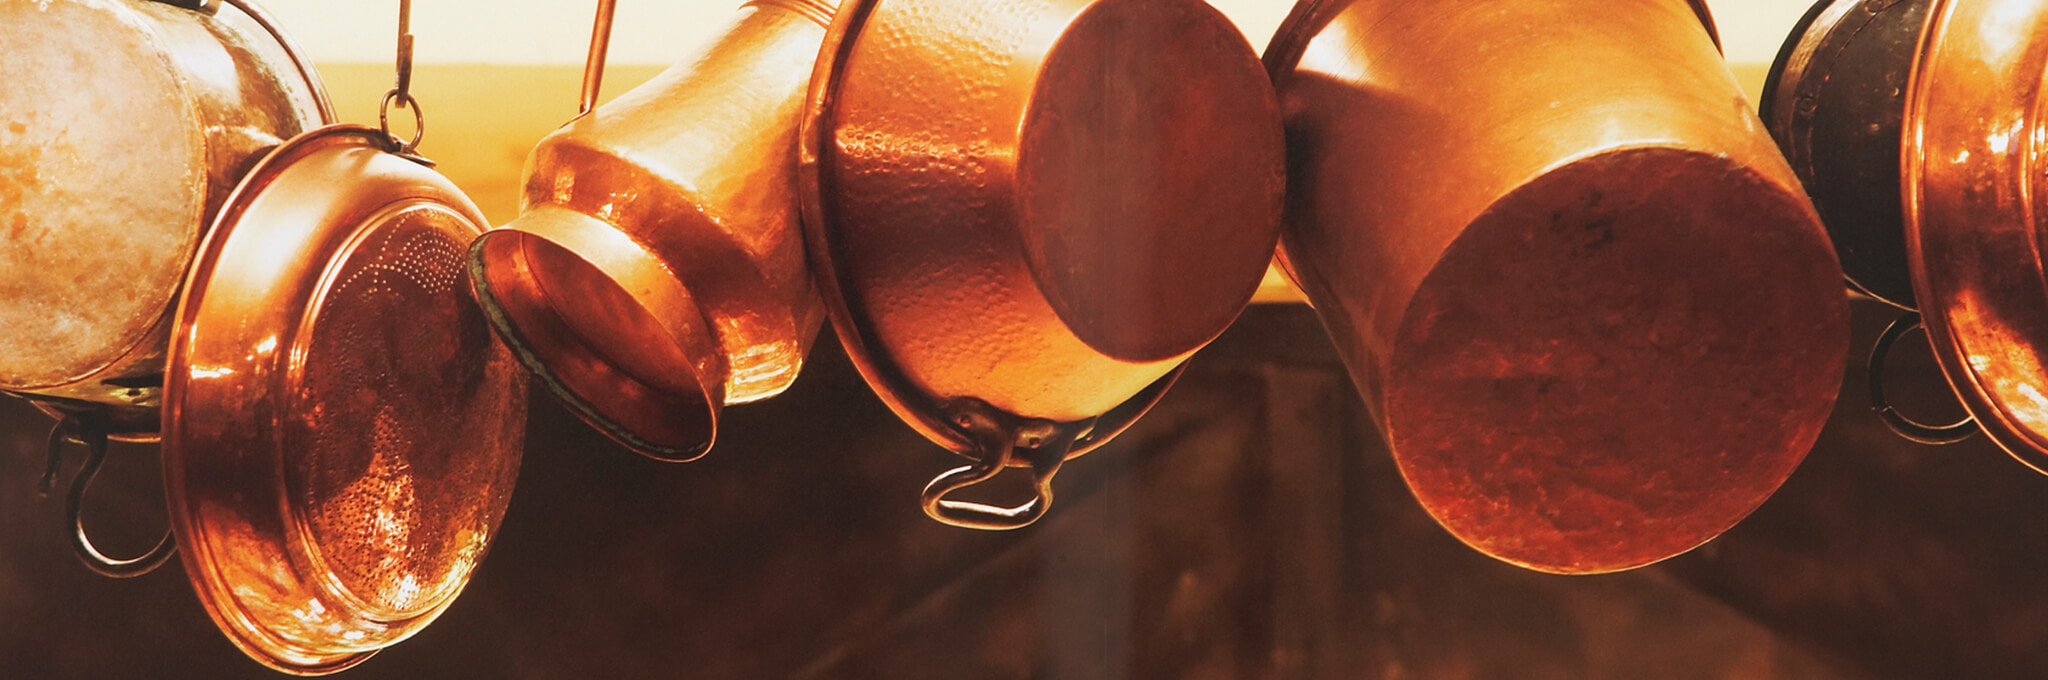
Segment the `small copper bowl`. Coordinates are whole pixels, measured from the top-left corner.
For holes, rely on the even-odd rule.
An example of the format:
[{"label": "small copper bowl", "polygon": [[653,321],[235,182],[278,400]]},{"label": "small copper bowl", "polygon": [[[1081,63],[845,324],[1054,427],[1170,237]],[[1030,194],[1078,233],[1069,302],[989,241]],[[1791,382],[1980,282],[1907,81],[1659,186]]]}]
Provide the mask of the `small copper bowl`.
[{"label": "small copper bowl", "polygon": [[[757,0],[745,4],[726,31],[696,56],[547,136],[529,157],[521,217],[477,239],[471,254],[472,285],[495,329],[541,382],[585,421],[643,455],[673,462],[696,459],[712,447],[722,406],[768,398],[782,392],[796,377],[825,314],[806,266],[793,183],[797,115],[832,5],[818,0]],[[594,78],[586,78],[586,108],[595,98]],[[588,68],[602,69],[601,41]],[[607,16],[600,19],[599,41],[608,29]]]},{"label": "small copper bowl", "polygon": [[[1278,108],[1252,48],[1229,20],[1199,0],[1058,0],[1047,2],[944,0],[853,0],[839,13],[821,52],[800,139],[805,221],[813,266],[839,336],[870,385],[896,413],[933,441],[976,460],[928,486],[924,506],[939,521],[979,528],[1013,528],[1036,520],[1049,501],[1048,481],[1060,462],[1102,444],[1150,406],[1186,359],[1225,329],[1249,300],[1272,253],[1285,186]],[[945,493],[991,476],[1006,466],[1033,467],[1040,497],[1008,509],[946,500]]]},{"label": "small copper bowl", "polygon": [[1705,6],[1676,0],[1310,0],[1298,4],[1265,54],[1287,114],[1291,186],[1282,246],[1295,277],[1316,307],[1419,501],[1450,532],[1482,552],[1528,568],[1563,573],[1606,572],[1645,565],[1692,549],[1731,527],[1770,495],[1803,459],[1830,413],[1844,368],[1848,331],[1840,268],[1810,204],[1742,96],[1703,23]]}]

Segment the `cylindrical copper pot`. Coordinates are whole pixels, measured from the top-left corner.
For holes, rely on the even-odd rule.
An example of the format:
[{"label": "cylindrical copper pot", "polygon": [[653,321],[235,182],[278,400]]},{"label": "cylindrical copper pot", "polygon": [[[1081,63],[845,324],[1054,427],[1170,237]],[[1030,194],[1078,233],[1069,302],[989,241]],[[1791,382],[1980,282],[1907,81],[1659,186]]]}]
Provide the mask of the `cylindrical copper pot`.
[{"label": "cylindrical copper pot", "polygon": [[1734,525],[1777,488],[1808,451],[1829,413],[1842,376],[1848,332],[1840,268],[1809,202],[1748,106],[1702,24],[1705,6],[1678,1],[1310,0],[1298,4],[1265,55],[1287,115],[1290,189],[1282,246],[1295,276],[1323,318],[1417,499],[1453,534],[1482,552],[1528,568],[1563,573],[1606,572],[1645,565],[1691,549]]},{"label": "cylindrical copper pot", "polygon": [[[1050,501],[1049,480],[1061,461],[1104,443],[1149,407],[1185,360],[1222,331],[1245,306],[1272,254],[1285,184],[1277,105],[1252,49],[1230,21],[1199,0],[1055,0],[1051,2],[956,0],[854,0],[839,13],[819,58],[801,138],[805,219],[814,267],[839,337],[871,386],[896,413],[930,439],[977,461],[937,480],[925,491],[925,510],[940,521],[977,528],[1013,528],[1035,521]],[[1039,497],[1012,509],[948,500],[946,494],[994,475],[1006,466],[1033,468]]]},{"label": "cylindrical copper pot", "polygon": [[[542,141],[528,160],[522,215],[476,241],[471,254],[472,285],[495,328],[526,366],[581,418],[626,446],[658,460],[694,460],[713,445],[720,408],[777,395],[795,379],[824,315],[807,268],[793,187],[794,136],[809,74],[833,7],[827,0],[753,0],[744,4],[731,25],[698,54],[602,107],[577,118]],[[594,45],[591,68],[601,68],[606,16]],[[587,78],[586,108],[594,97],[594,78]]]},{"label": "cylindrical copper pot", "polygon": [[0,136],[0,391],[32,396],[41,402],[83,402],[113,409],[129,437],[145,438],[154,432],[170,323],[182,282],[207,226],[241,176],[263,153],[301,132],[333,120],[322,86],[308,63],[262,11],[244,2],[160,2],[141,0],[0,0]]}]

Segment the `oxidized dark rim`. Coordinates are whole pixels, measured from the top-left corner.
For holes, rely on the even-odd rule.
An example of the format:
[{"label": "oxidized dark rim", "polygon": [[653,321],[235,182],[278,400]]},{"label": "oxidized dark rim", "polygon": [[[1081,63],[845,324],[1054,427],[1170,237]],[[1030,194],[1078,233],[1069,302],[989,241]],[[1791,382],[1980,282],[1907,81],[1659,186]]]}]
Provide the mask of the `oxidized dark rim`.
[{"label": "oxidized dark rim", "polygon": [[[1935,280],[1928,271],[1921,237],[1925,223],[1922,196],[1928,191],[1924,182],[1925,150],[1921,143],[1928,119],[1940,115],[1975,115],[1977,111],[1947,111],[1930,103],[1929,69],[1940,67],[1958,3],[1953,0],[1934,0],[1922,30],[1908,89],[1902,132],[1907,143],[1901,145],[1902,192],[1905,203],[1907,256],[1915,294],[1923,300],[1942,300],[1938,292],[1949,282]],[[1926,304],[1922,316],[1929,342],[1952,389],[1986,433],[1997,444],[2017,460],[2039,473],[2048,474],[2048,440],[2015,422],[2013,416],[1993,401],[1954,333],[1950,310],[1939,304]],[[2041,171],[2041,148],[2031,148],[2026,153],[2023,172],[2010,180],[2023,185]],[[2019,75],[2034,82],[2000,83],[2009,92],[2020,92],[2038,85],[2042,70],[2038,64]],[[2044,103],[2037,94],[2025,121],[2037,129],[2048,121],[2042,118]],[[2036,2],[2029,15],[2014,21],[2048,22],[2048,3]],[[2023,197],[2030,194],[2028,186],[2015,187]],[[1973,228],[1968,219],[1959,228]],[[2038,41],[2039,37],[2024,37],[2022,41]]]},{"label": "oxidized dark rim", "polygon": [[[881,345],[864,322],[866,316],[857,299],[846,294],[851,287],[836,266],[839,250],[833,236],[833,220],[823,196],[833,180],[828,169],[833,159],[830,119],[834,112],[850,54],[880,0],[847,0],[836,14],[821,47],[802,112],[797,140],[797,187],[810,266],[835,331],[853,364],[872,389],[899,417],[925,437],[958,454],[973,455],[979,447],[944,416],[937,399],[914,386],[886,356],[870,349]],[[1093,428],[1080,434],[1066,458],[1077,457],[1113,439],[1149,410],[1186,369],[1185,361],[1129,399],[1094,420]],[[1061,427],[1088,427],[1085,423],[1064,423]],[[1029,466],[1020,459],[1014,466]]]}]

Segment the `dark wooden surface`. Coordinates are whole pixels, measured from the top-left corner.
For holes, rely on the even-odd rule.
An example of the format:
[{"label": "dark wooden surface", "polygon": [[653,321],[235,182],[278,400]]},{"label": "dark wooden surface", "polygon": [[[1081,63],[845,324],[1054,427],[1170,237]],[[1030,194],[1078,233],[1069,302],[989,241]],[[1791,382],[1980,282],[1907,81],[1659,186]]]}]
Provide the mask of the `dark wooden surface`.
[{"label": "dark wooden surface", "polygon": [[[543,398],[535,398],[525,467],[499,542],[468,590],[437,624],[342,677],[387,678],[1247,679],[1252,678],[1820,678],[2041,677],[2048,668],[2048,529],[2032,518],[2048,507],[2048,483],[1982,441],[1939,449],[1894,440],[1865,409],[1860,360],[1821,445],[1786,487],[1748,522],[1704,549],[1640,571],[1597,577],[1558,577],[1523,571],[1478,555],[1436,527],[1408,495],[1309,309],[1258,306],[1197,362],[1156,411],[1116,442],[1065,467],[1054,512],[1037,527],[1000,535],[935,526],[914,505],[923,482],[957,462],[898,423],[862,385],[827,336],[795,389],[774,401],[729,409],[718,448],[703,462],[676,466],[642,460],[610,444]],[[96,578],[68,553],[59,499],[35,496],[46,419],[17,401],[0,399],[0,678],[275,678],[233,649],[205,617],[177,565],[132,582]],[[118,450],[87,518],[116,550],[140,549],[164,521],[152,450]],[[1908,345],[1895,375],[1903,390],[1931,394],[1939,379]],[[1857,306],[1857,346],[1865,347],[1889,316],[1874,304]],[[1676,399],[1670,409],[1711,410]]]}]

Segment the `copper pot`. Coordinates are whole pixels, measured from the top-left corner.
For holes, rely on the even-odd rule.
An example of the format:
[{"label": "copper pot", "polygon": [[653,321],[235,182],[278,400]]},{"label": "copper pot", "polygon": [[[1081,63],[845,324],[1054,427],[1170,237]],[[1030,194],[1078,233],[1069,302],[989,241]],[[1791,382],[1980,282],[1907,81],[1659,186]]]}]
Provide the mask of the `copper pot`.
[{"label": "copper pot", "polygon": [[236,183],[261,154],[303,131],[333,120],[322,86],[307,61],[259,8],[245,2],[156,2],[141,0],[5,0],[0,5],[0,154],[0,359],[0,391],[32,396],[42,403],[92,404],[118,411],[125,438],[147,439],[154,433],[172,308],[205,229]]},{"label": "copper pot", "polygon": [[1839,388],[1848,333],[1839,265],[1810,205],[1717,53],[1703,4],[1668,1],[1309,0],[1298,4],[1265,54],[1287,114],[1290,190],[1282,247],[1294,275],[1318,310],[1417,499],[1454,535],[1482,552],[1528,568],[1561,573],[1605,572],[1646,565],[1696,547],[1738,522],[1776,489],[1811,448]]},{"label": "copper pot", "polygon": [[[1245,306],[1272,254],[1284,184],[1279,112],[1251,47],[1231,22],[1199,0],[1060,0],[1038,3],[961,0],[854,0],[838,14],[820,55],[800,139],[805,221],[812,261],[836,331],[865,379],[894,411],[927,438],[976,460],[927,486],[924,507],[938,521],[978,528],[1015,528],[1037,519],[1050,503],[1050,479],[1062,461],[1102,444],[1150,407],[1189,356],[1220,333]],[[1011,466],[1033,469],[1038,497],[1009,509],[945,497]]]},{"label": "copper pot", "polygon": [[497,331],[530,370],[582,419],[635,451],[663,460],[692,460],[711,448],[721,407],[780,394],[796,377],[824,315],[805,262],[794,191],[794,137],[805,84],[833,8],[821,0],[755,0],[745,3],[729,27],[700,53],[592,112],[611,4],[605,2],[586,77],[584,113],[542,141],[528,160],[521,216],[475,242],[470,263],[474,291]]}]

